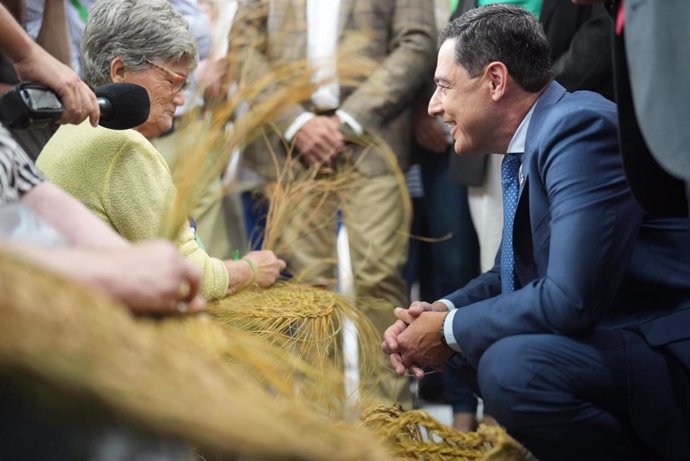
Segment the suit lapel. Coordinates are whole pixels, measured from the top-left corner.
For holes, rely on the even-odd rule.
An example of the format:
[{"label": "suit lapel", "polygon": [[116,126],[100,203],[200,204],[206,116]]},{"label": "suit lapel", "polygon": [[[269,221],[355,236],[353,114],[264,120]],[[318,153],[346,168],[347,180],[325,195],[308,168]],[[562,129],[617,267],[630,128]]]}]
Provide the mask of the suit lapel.
[{"label": "suit lapel", "polygon": [[[565,94],[566,90],[561,85],[553,80],[546,88],[536,103],[528,129],[525,141],[525,150],[522,160],[521,176],[527,181],[529,173],[530,158],[534,154],[532,146],[534,142],[535,137],[539,131],[542,119],[549,107],[554,104]],[[527,188],[521,186],[518,198],[518,204]]]},{"label": "suit lapel", "polygon": [[561,85],[552,81],[546,88],[537,102],[527,131],[522,166],[522,173],[525,179],[519,195],[515,221],[515,230],[514,241],[519,243],[520,248],[516,250],[516,257],[520,258],[522,264],[520,278],[523,283],[531,277],[535,277],[545,269],[548,257],[548,246],[550,239],[549,223],[550,219],[550,212],[548,200],[537,166],[536,147],[541,130],[542,121],[554,105],[562,98],[566,91]]},{"label": "suit lapel", "polygon": [[529,189],[529,181],[527,179],[521,189],[521,193],[516,210],[513,228],[513,237],[516,268],[516,274],[517,286],[521,287],[525,285],[530,281],[537,277],[537,268],[533,248],[533,240],[530,216],[529,192],[522,193]]},{"label": "suit lapel", "polygon": [[526,135],[525,144],[525,152],[522,161],[522,173],[527,180],[529,170],[530,158],[535,154],[533,146],[535,139],[539,132],[544,116],[555,103],[562,98],[566,92],[565,88],[553,80],[546,88],[536,103]]}]

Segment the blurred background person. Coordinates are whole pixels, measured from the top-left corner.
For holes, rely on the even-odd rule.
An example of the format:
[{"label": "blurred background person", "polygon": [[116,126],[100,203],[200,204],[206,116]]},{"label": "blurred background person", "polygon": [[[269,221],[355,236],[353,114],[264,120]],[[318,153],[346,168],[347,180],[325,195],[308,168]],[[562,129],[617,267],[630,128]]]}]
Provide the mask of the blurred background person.
[{"label": "blurred background person", "polygon": [[[268,134],[270,147],[260,138],[245,148],[242,159],[270,184],[278,178],[270,152],[275,152],[282,167],[288,154],[288,146],[294,143],[297,175],[303,174],[310,167],[319,168],[323,177],[334,177],[347,171],[348,187],[328,195],[322,203],[295,203],[290,219],[280,237],[291,272],[306,282],[333,288],[336,275],[336,217],[340,211],[349,240],[355,295],[383,299],[394,305],[404,305],[408,294],[401,272],[406,258],[406,233],[409,227],[404,211],[404,196],[394,170],[406,167],[410,148],[412,116],[411,104],[418,90],[431,72],[435,37],[433,6],[428,0],[404,0],[304,1],[256,0],[240,4],[231,34],[230,58],[247,81],[266,75],[278,65],[308,61],[315,70],[314,82],[321,84],[311,97],[277,115],[276,125],[280,136]],[[348,65],[336,57],[338,51],[361,39],[367,41],[360,53],[377,63],[377,67],[356,84],[343,84],[337,80],[337,67]],[[397,165],[392,169],[382,154],[357,144],[357,139],[363,139],[369,134],[379,136],[391,147],[397,158]],[[392,317],[392,309],[372,310],[367,313],[381,333]],[[389,399],[407,387],[403,379],[388,390]]]},{"label": "blurred background person", "polygon": [[573,0],[573,3],[602,3],[608,7],[612,18],[616,99],[619,109],[619,134],[626,175],[636,198],[650,215],[662,217],[687,217],[690,209],[690,141],[685,122],[690,115],[685,96],[687,92],[685,81],[677,76],[688,74],[690,33],[687,27],[687,19],[690,12],[690,3],[676,0],[661,2],[638,0],[621,1]]},{"label": "blurred background person", "polygon": [[[49,0],[44,11],[44,17],[34,38],[41,47],[60,62],[69,66],[71,57],[70,44],[70,38],[68,34],[64,0]],[[42,148],[58,127],[58,123],[51,123],[46,126],[32,126],[27,128],[11,127],[6,127],[14,138],[28,155],[35,160]],[[10,60],[4,54],[0,53],[0,96],[4,94],[20,81]],[[25,23],[26,9],[24,0],[2,0],[1,2],[21,26]]]}]

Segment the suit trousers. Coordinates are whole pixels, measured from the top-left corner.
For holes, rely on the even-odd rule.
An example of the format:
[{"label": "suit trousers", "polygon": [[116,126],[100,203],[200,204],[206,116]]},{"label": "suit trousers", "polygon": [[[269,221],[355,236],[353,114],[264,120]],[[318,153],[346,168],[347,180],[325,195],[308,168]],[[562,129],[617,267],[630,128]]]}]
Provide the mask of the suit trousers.
[{"label": "suit trousers", "polygon": [[690,459],[689,411],[674,382],[672,365],[668,357],[660,351],[652,348],[637,334],[624,330],[598,330],[586,338],[578,339],[552,334],[519,335],[502,339],[486,350],[475,371],[459,353],[452,360],[453,369],[477,388],[484,400],[486,410],[540,460],[597,460],[610,459],[623,460]]}]

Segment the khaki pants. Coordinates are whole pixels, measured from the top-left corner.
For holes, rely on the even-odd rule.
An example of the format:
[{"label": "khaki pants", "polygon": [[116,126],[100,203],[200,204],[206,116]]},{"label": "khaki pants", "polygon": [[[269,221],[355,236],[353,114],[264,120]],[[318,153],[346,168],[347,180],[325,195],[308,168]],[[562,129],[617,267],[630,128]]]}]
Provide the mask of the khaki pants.
[{"label": "khaki pants", "polygon": [[[402,268],[406,259],[409,234],[409,224],[404,205],[406,190],[401,188],[395,176],[391,174],[368,177],[350,169],[346,185],[325,195],[320,195],[292,204],[288,221],[280,229],[276,250],[288,263],[288,268],[297,279],[307,283],[335,289],[337,285],[336,227],[338,210],[342,211],[342,220],[348,232],[351,259],[356,296],[383,299],[389,304],[384,308],[378,303],[359,302],[360,306],[374,325],[381,339],[384,330],[394,322],[393,307],[398,306],[407,307],[407,288],[402,276]],[[371,378],[379,382],[376,401],[409,403],[408,378],[395,375],[381,352],[381,370],[376,377],[362,377],[364,382]]]}]

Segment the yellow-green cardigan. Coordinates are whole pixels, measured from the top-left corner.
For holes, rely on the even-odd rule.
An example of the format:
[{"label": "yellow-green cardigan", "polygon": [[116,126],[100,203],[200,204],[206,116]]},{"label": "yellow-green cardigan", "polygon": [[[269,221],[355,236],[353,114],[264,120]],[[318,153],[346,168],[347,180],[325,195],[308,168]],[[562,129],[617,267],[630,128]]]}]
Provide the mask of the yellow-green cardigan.
[{"label": "yellow-green cardigan", "polygon": [[[176,189],[168,166],[163,157],[146,138],[135,130],[116,131],[101,127],[93,128],[87,121],[79,125],[64,125],[52,137],[39,156],[37,166],[49,179],[81,201],[94,213],[121,235],[131,241],[139,241],[154,238],[159,235],[162,220],[175,197]],[[229,281],[224,263],[219,259],[210,257],[198,244],[192,228],[186,225],[175,242],[182,253],[203,270],[201,292],[208,299],[220,298],[226,294]]]}]

